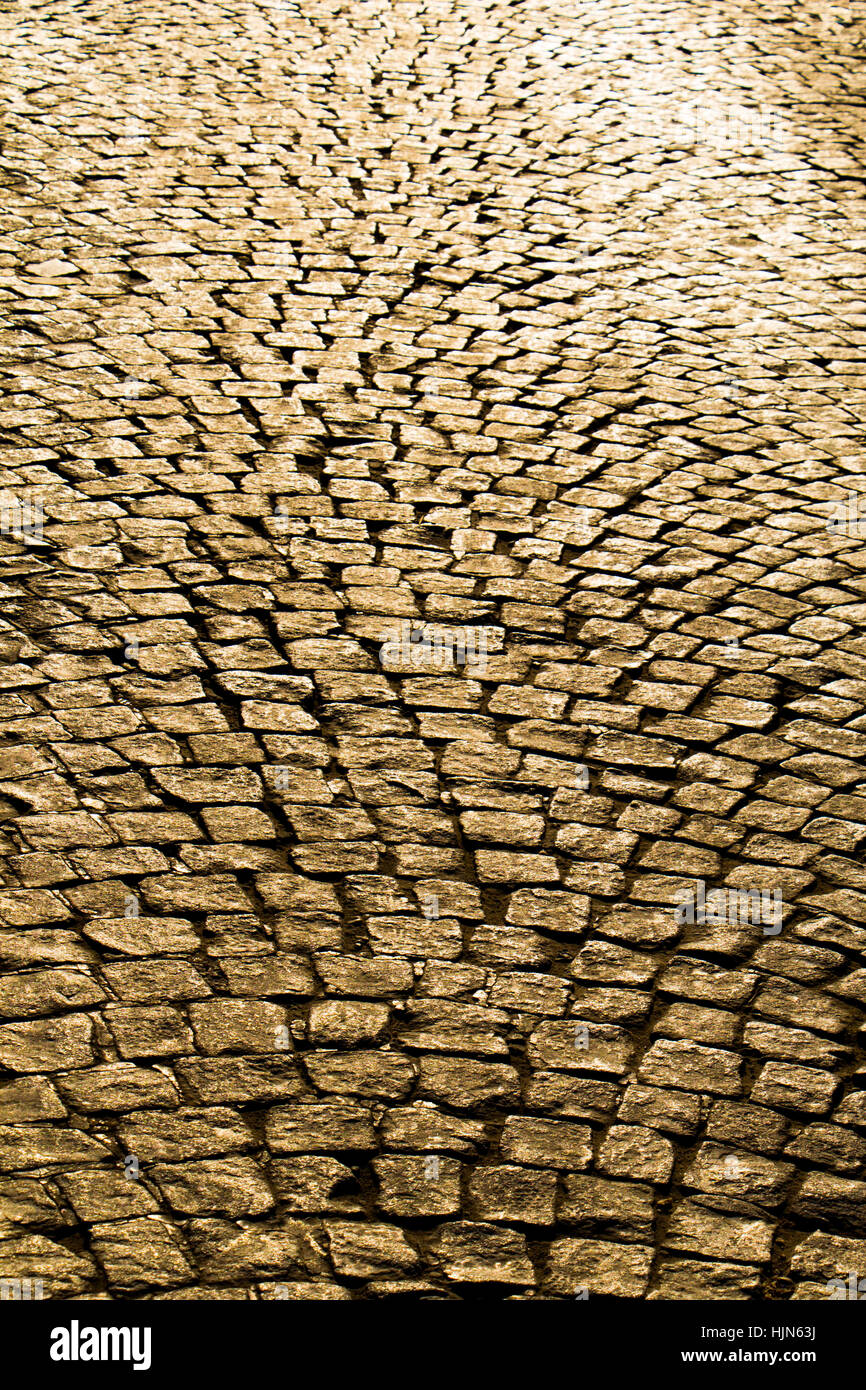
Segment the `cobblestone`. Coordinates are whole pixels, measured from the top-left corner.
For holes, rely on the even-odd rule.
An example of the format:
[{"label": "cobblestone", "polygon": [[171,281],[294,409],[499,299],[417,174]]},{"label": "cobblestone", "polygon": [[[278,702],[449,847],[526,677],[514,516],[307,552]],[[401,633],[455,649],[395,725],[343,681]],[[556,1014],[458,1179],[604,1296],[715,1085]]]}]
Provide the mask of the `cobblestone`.
[{"label": "cobblestone", "polygon": [[816,1299],[865,1272],[866,744],[866,515],[863,92],[866,9],[850,4],[477,0],[206,0],[192,8],[172,0],[10,0],[1,19],[0,408],[0,1275],[42,1281],[51,1299]]}]

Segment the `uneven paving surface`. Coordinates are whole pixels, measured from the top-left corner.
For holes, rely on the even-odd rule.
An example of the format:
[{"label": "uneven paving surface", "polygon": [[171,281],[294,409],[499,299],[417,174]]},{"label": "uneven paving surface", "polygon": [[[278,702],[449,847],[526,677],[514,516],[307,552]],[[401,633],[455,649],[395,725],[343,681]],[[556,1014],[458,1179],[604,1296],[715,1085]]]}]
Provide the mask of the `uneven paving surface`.
[{"label": "uneven paving surface", "polygon": [[[863,80],[863,7],[661,0],[212,2],[45,0],[7,5],[0,22],[5,121],[0,252],[3,516],[42,505],[44,525],[0,537],[0,788],[6,889],[0,895],[0,1278],[42,1278],[48,1298],[512,1297],[825,1298],[829,1279],[866,1274],[866,869],[866,557]],[[712,910],[685,912],[687,891]]]}]

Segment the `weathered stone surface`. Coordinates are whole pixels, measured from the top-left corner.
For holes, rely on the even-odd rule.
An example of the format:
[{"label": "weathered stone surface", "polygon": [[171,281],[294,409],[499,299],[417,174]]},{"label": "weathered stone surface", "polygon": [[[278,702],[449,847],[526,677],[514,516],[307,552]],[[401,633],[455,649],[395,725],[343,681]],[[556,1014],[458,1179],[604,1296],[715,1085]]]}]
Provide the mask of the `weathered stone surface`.
[{"label": "weathered stone surface", "polygon": [[457,1221],[441,1226],[434,1242],[435,1253],[447,1278],[457,1284],[531,1285],[534,1281],[534,1269],[527,1255],[525,1237],[519,1232],[482,1222]]},{"label": "weathered stone surface", "polygon": [[151,1220],[147,1218],[94,1224],[91,1234],[93,1252],[111,1280],[120,1290],[136,1292],[149,1288],[184,1284],[194,1278],[194,1272],[169,1222],[162,1217]]},{"label": "weathered stone surface", "polygon": [[266,1123],[266,1140],[275,1153],[335,1152],[343,1150],[371,1150],[375,1148],[375,1138],[370,1110],[359,1105],[350,1103],[308,1104],[289,1107],[277,1107],[268,1113]]},{"label": "weathered stone surface", "polygon": [[611,1127],[598,1156],[598,1167],[601,1172],[610,1176],[663,1184],[670,1178],[675,1160],[675,1151],[672,1143],[654,1130],[639,1126],[616,1125]]},{"label": "weathered stone surface", "polygon": [[180,1161],[204,1158],[214,1155],[244,1151],[254,1146],[254,1136],[242,1117],[228,1108],[185,1108],[170,1112],[138,1111],[132,1119],[120,1121],[117,1129],[127,1148],[127,1152],[148,1161]]},{"label": "weathered stone surface", "polygon": [[42,1297],[49,1299],[73,1299],[99,1286],[100,1270],[88,1254],[79,1254],[43,1236],[14,1228],[6,1228],[0,1232],[0,1279],[43,1280]]},{"label": "weathered stone surface", "polygon": [[685,1042],[671,1042],[662,1039],[654,1042],[645,1054],[638,1069],[641,1081],[658,1085],[673,1085],[724,1096],[741,1095],[740,1073],[742,1062],[737,1053]]},{"label": "weathered stone surface", "polygon": [[829,1174],[816,1172],[808,1174],[792,1206],[792,1210],[797,1216],[845,1234],[860,1236],[866,1234],[866,1183],[837,1177]]},{"label": "weathered stone surface", "polygon": [[819,1114],[826,1114],[831,1107],[832,1099],[838,1084],[836,1078],[828,1072],[779,1062],[768,1062],[761,1071],[752,1090],[752,1097],[758,1103],[795,1111]]},{"label": "weathered stone surface", "polygon": [[683,1176],[683,1185],[715,1196],[746,1199],[768,1208],[778,1207],[784,1200],[787,1187],[795,1171],[793,1165],[774,1161],[766,1157],[741,1150],[731,1150],[707,1142],[699,1148]]},{"label": "weathered stone surface", "polygon": [[181,1101],[181,1093],[172,1079],[156,1069],[125,1062],[116,1062],[60,1075],[57,1079],[58,1090],[70,1106],[86,1113],[97,1111],[122,1112],[156,1106],[176,1107]]},{"label": "weathered stone surface", "polygon": [[481,1221],[510,1221],[539,1226],[552,1226],[555,1220],[556,1178],[555,1173],[541,1173],[514,1165],[492,1165],[478,1168],[469,1178],[469,1194],[474,1215]]},{"label": "weathered stone surface", "polygon": [[340,1222],[328,1219],[323,1224],[328,1239],[331,1262],[337,1274],[357,1279],[368,1279],[384,1275],[396,1275],[402,1272],[409,1273],[418,1268],[421,1262],[417,1250],[398,1227],[384,1223],[366,1221]]},{"label": "weathered stone surface", "polygon": [[564,1180],[564,1195],[559,1207],[559,1219],[578,1232],[598,1239],[652,1244],[654,1229],[653,1191],[651,1187],[589,1174],[567,1174]]},{"label": "weathered stone surface", "polygon": [[93,1020],[89,1014],[66,1014],[55,1019],[0,1025],[0,1063],[10,1071],[24,1073],[50,1071],[71,1066],[87,1066],[94,1058],[93,1039]]},{"label": "weathered stone surface", "polygon": [[726,1213],[686,1200],[674,1210],[667,1228],[664,1243],[668,1249],[692,1252],[698,1255],[724,1261],[736,1260],[746,1263],[766,1263],[771,1257],[774,1228],[771,1222]]},{"label": "weathered stone surface", "polygon": [[477,1110],[490,1104],[510,1108],[519,1100],[520,1089],[518,1073],[509,1065],[459,1057],[433,1055],[418,1058],[418,1095],[458,1109]]},{"label": "weathered stone surface", "polygon": [[401,5],[229,0],[208,6],[45,0],[20,24],[15,4],[0,16],[4,92],[0,464],[0,1261],[5,1278],[50,1273],[51,1298],[97,1300],[628,1299],[806,1300],[862,1264],[866,1005],[866,658],[861,67],[866,21],[856,5],[711,7],[693,0]]},{"label": "weathered stone surface", "polygon": [[189,1013],[196,1044],[205,1054],[236,1053],[271,1053],[277,1048],[281,1035],[279,1030],[286,1028],[287,1015],[284,1009],[270,1002],[250,1000],[216,999],[190,1005]]},{"label": "weathered stone surface", "polygon": [[571,1169],[584,1169],[592,1158],[591,1131],[588,1127],[562,1120],[509,1117],[504,1126],[500,1148],[505,1159],[543,1167]]},{"label": "weathered stone surface", "polygon": [[652,1245],[610,1243],[600,1240],[564,1237],[551,1242],[546,1287],[550,1293],[574,1296],[582,1290],[587,1291],[590,1297],[595,1294],[624,1298],[641,1296],[646,1290],[654,1254]]},{"label": "weathered stone surface", "polygon": [[257,1163],[252,1159],[236,1156],[225,1156],[212,1160],[198,1160],[191,1164],[156,1165],[149,1170],[149,1176],[174,1211],[185,1215],[224,1214],[230,1217],[259,1216],[273,1208],[274,1199]]},{"label": "weathered stone surface", "polygon": [[143,1183],[131,1175],[135,1170],[124,1167],[92,1168],[63,1173],[57,1180],[66,1198],[81,1220],[90,1223],[148,1216],[159,1211],[160,1204],[157,1195]]},{"label": "weathered stone surface", "polygon": [[320,1234],[300,1221],[283,1219],[274,1228],[245,1230],[215,1219],[202,1221],[191,1230],[191,1241],[206,1281],[217,1283],[242,1280],[246,1285],[259,1278],[302,1277],[327,1273]]},{"label": "weathered stone surface", "polygon": [[399,1218],[410,1218],[452,1216],[461,1212],[460,1164],[452,1159],[422,1156],[377,1159],[371,1165],[379,1187],[376,1207],[388,1216]]},{"label": "weathered stone surface", "polygon": [[746,1300],[756,1297],[760,1284],[761,1270],[758,1266],[705,1260],[693,1260],[682,1257],[663,1257],[659,1262],[648,1299],[661,1301]]},{"label": "weathered stone surface", "polygon": [[338,1160],[323,1155],[295,1156],[289,1159],[274,1159],[268,1164],[267,1175],[274,1193],[290,1212],[314,1214],[324,1212],[347,1213],[360,1213],[359,1186],[353,1170]]},{"label": "weathered stone surface", "polygon": [[625,1029],[598,1023],[590,1019],[577,1018],[566,1021],[541,1023],[529,1039],[529,1057],[535,1067],[594,1073],[620,1077],[626,1073],[634,1051],[633,1039]]},{"label": "weathered stone surface", "polygon": [[846,1283],[852,1270],[861,1278],[859,1271],[866,1266],[866,1241],[818,1231],[799,1239],[791,1257],[790,1266],[792,1275],[801,1279],[814,1280],[823,1283],[835,1278],[842,1278]]}]

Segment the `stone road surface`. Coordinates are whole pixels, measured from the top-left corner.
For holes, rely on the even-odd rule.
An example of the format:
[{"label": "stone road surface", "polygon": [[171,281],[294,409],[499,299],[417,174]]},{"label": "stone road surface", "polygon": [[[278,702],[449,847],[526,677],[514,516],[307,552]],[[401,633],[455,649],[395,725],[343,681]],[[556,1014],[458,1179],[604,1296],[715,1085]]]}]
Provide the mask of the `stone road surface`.
[{"label": "stone road surface", "polygon": [[42,1278],[46,1297],[64,1299],[487,1298],[812,1299],[866,1266],[866,868],[866,576],[864,6],[669,0],[196,0],[9,0],[0,19],[3,101],[0,706],[3,890],[0,900],[0,1278]]}]

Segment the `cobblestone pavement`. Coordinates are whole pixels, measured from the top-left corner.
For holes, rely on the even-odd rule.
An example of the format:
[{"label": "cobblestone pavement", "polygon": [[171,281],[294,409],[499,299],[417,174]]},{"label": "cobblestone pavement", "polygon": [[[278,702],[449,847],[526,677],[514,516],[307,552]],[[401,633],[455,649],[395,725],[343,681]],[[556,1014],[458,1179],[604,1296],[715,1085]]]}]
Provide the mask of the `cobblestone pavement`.
[{"label": "cobblestone pavement", "polygon": [[45,1],[7,5],[0,21],[3,97],[0,713],[5,888],[0,896],[0,1279],[43,1279],[46,1298],[455,1298],[813,1299],[866,1268],[866,870],[866,608],[864,90],[865,8],[719,0],[357,0]]}]

